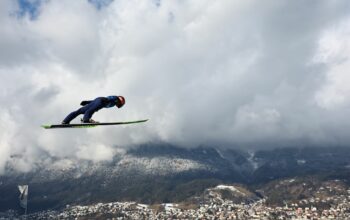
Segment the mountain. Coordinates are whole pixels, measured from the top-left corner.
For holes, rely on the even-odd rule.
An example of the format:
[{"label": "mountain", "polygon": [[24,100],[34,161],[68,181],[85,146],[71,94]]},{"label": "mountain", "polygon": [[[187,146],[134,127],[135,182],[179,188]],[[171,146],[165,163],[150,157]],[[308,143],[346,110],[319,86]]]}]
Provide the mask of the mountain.
[{"label": "mountain", "polygon": [[248,204],[257,201],[261,198],[255,192],[241,184],[232,184],[228,185],[220,184],[209,188],[204,190],[202,194],[198,196],[194,196],[187,199],[184,202],[188,204],[209,204],[213,203],[218,204],[222,204],[226,201],[230,200],[229,201],[235,204],[242,204],[240,203]]},{"label": "mountain", "polygon": [[348,194],[349,183],[337,179],[329,180],[321,180],[320,178],[313,176],[306,177],[300,177],[288,179],[278,180],[272,181],[261,188],[260,191],[264,193],[264,195],[267,199],[267,204],[274,205],[280,205],[286,202],[293,203],[300,203],[299,206],[310,203],[314,206],[319,207],[321,206],[329,208],[332,204],[327,198],[346,195]]},{"label": "mountain", "polygon": [[[206,189],[225,183],[239,183],[251,188],[253,193],[260,194],[254,191],[272,181],[290,177],[299,177],[313,175],[323,179],[332,178],[339,178],[345,181],[350,181],[349,169],[350,165],[350,148],[284,148],[268,150],[250,151],[227,149],[221,149],[213,147],[183,148],[166,144],[149,144],[133,148],[115,155],[112,161],[94,163],[90,161],[74,161],[67,159],[51,158],[31,172],[23,174],[9,170],[6,175],[0,176],[0,211],[18,208],[18,184],[29,184],[29,211],[36,211],[50,209],[58,209],[64,207],[68,204],[73,205],[82,205],[100,202],[123,201],[133,201],[147,203],[180,202],[192,197],[201,196]],[[230,196],[226,191],[225,195]]]}]

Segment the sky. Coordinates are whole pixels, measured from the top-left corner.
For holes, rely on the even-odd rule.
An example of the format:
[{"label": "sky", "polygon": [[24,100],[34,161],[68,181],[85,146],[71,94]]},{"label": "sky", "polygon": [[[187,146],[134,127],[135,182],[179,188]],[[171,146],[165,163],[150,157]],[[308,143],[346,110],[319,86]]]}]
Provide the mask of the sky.
[{"label": "sky", "polygon": [[[34,169],[40,162],[51,158],[100,161],[111,160],[118,148],[124,148],[150,142],[165,142],[187,147],[205,145],[234,148],[261,148],[295,146],[350,146],[350,86],[350,2],[346,0],[329,1],[249,0],[244,1],[232,0],[75,0],[1,0],[0,8],[0,175],[10,168],[24,172]],[[144,124],[86,129],[68,129],[44,130],[40,124],[60,123],[67,114],[79,108],[80,101],[108,95],[123,95],[126,99],[126,105],[120,109],[104,109],[94,114],[93,119],[106,122],[151,119]]]}]

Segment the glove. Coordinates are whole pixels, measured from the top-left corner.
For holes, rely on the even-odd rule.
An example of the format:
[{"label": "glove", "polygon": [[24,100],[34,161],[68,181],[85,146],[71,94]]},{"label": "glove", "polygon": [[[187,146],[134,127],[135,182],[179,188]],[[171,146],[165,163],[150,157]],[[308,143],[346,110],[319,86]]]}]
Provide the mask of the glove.
[{"label": "glove", "polygon": [[83,101],[79,104],[82,106],[84,106],[92,102],[93,101]]}]

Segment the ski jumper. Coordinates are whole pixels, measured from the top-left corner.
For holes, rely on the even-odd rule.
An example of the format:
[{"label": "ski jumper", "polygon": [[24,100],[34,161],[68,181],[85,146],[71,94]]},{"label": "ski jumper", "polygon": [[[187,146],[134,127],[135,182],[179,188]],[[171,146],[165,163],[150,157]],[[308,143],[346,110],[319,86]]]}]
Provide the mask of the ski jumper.
[{"label": "ski jumper", "polygon": [[116,106],[116,104],[119,100],[117,96],[108,96],[106,97],[99,97],[91,101],[82,101],[81,103],[82,107],[77,110],[70,113],[63,121],[65,123],[69,123],[80,114],[84,114],[83,121],[85,123],[89,122],[93,114],[103,108],[108,108]]}]

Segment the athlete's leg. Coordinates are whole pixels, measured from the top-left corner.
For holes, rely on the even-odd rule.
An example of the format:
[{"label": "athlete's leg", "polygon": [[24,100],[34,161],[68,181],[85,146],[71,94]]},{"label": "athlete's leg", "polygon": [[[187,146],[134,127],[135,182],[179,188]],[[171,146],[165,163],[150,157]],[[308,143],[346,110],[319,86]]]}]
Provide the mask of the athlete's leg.
[{"label": "athlete's leg", "polygon": [[85,112],[84,114],[83,121],[85,123],[91,122],[90,121],[90,120],[93,114],[102,108],[103,108],[103,103],[101,99],[99,98],[96,99],[88,105],[88,107]]},{"label": "athlete's leg", "polygon": [[69,124],[72,120],[78,116],[78,115],[83,114],[86,112],[87,108],[85,105],[84,107],[82,107],[77,110],[72,112],[67,116],[66,117],[62,122],[62,124]]}]

